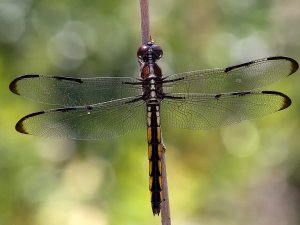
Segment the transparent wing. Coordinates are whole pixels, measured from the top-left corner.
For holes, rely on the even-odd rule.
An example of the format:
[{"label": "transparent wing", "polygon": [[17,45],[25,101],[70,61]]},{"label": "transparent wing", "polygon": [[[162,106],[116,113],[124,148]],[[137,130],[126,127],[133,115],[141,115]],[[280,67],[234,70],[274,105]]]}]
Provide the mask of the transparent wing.
[{"label": "transparent wing", "polygon": [[299,65],[295,60],[287,57],[278,56],[276,57],[271,57],[257,60],[234,66],[220,69],[214,69],[195,71],[187,72],[168,76],[164,81],[164,92],[167,93],[221,93],[228,92],[247,91],[262,87],[272,83],[297,71]]},{"label": "transparent wing", "polygon": [[269,91],[260,91],[229,93],[215,95],[205,94],[174,94],[171,96],[164,99],[161,104],[161,115],[162,125],[166,124],[172,127],[192,129],[207,129],[220,127],[250,119],[260,117],[287,108],[291,103],[289,97],[279,92]]},{"label": "transparent wing", "polygon": [[74,107],[54,109],[30,114],[22,118],[16,125],[16,130],[22,133],[47,137],[66,138],[86,140],[110,138],[120,136],[138,129],[146,127],[146,107],[144,101],[140,100],[140,97],[131,97],[94,105]]},{"label": "transparent wing", "polygon": [[70,106],[94,104],[121,98],[136,96],[141,94],[141,87],[139,84],[139,80],[128,77],[107,77],[85,78],[77,78],[53,76],[35,75],[25,75],[15,79],[10,85],[10,89],[13,93],[24,96],[36,101],[51,104],[63,106]]}]

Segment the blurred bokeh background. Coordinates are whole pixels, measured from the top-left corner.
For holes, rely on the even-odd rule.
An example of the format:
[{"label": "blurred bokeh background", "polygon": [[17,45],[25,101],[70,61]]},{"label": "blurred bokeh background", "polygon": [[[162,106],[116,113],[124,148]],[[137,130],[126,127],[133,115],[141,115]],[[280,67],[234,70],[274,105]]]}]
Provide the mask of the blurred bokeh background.
[{"label": "blurred bokeh background", "polygon": [[[48,107],[9,93],[8,86],[11,80],[22,74],[35,73],[80,77],[103,76],[138,76],[138,66],[136,58],[136,51],[140,44],[140,24],[139,1],[121,1],[117,0],[103,1],[63,0],[59,1],[43,0],[0,0],[0,201],[0,225],[113,225],[117,224],[140,225],[160,224],[160,218],[152,216],[148,186],[148,170],[146,130],[112,140],[97,142],[46,139],[18,134],[14,129],[15,122],[25,114]],[[299,72],[265,89],[282,91],[292,98],[294,104],[288,109],[263,118],[212,131],[196,131],[164,129],[164,138],[167,148],[167,166],[172,219],[174,224],[195,225],[203,224],[208,225],[299,225],[300,221],[300,79]],[[150,14],[152,38],[164,48],[164,57],[160,64],[165,74],[208,68],[229,66],[265,56],[284,55],[300,60],[300,0],[279,1],[257,0],[215,0],[211,1],[199,0],[151,0]]]}]

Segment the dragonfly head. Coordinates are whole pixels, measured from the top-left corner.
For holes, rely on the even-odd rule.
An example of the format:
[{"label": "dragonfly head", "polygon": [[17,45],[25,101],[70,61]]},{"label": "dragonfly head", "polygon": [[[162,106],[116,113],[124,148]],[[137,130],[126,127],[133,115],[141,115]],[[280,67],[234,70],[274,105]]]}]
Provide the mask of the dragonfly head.
[{"label": "dragonfly head", "polygon": [[146,62],[150,60],[148,59],[152,59],[154,62],[158,60],[163,56],[163,52],[162,48],[158,45],[154,44],[154,42],[152,41],[146,44],[142,45],[138,50],[137,52],[137,56],[141,61]]}]

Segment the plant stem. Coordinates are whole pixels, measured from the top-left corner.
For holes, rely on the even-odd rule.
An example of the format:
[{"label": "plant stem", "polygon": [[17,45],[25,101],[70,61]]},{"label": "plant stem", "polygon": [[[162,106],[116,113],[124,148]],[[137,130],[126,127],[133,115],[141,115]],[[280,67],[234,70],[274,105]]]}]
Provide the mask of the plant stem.
[{"label": "plant stem", "polygon": [[149,17],[149,0],[140,0],[141,18],[141,30],[142,44],[144,44],[150,41],[150,34]]},{"label": "plant stem", "polygon": [[162,156],[161,161],[162,159],[162,176],[163,188],[162,193],[163,197],[162,204],[161,213],[161,217],[162,225],[171,225],[170,207],[168,191],[167,174],[166,169],[166,165],[165,154],[166,148],[163,141],[163,138],[161,138],[162,142],[163,149]]}]

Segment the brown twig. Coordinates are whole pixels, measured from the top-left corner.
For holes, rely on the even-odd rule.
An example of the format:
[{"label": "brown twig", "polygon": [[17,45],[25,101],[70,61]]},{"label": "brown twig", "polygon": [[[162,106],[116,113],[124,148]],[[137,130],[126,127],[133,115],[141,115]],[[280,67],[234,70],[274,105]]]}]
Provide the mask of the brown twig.
[{"label": "brown twig", "polygon": [[[162,176],[163,188],[162,193],[163,197],[161,209],[161,217],[162,225],[171,225],[170,208],[168,192],[167,174],[166,171],[165,151],[166,149],[163,140],[163,138],[161,137],[163,149],[162,156],[161,161],[162,159]],[[144,44],[148,42],[148,41],[152,41],[150,40],[149,11],[149,0],[140,0],[141,18],[141,30],[142,44]]]},{"label": "brown twig", "polygon": [[171,225],[170,207],[168,191],[167,174],[166,169],[166,165],[165,154],[166,148],[163,141],[163,137],[162,139],[161,137],[163,150],[162,155],[162,175],[163,189],[162,191],[163,199],[161,211],[161,217],[162,225]]},{"label": "brown twig", "polygon": [[144,44],[150,41],[150,34],[149,17],[149,0],[140,0],[141,18],[141,30],[142,44]]}]

